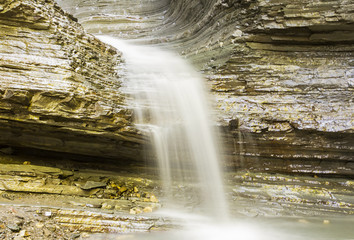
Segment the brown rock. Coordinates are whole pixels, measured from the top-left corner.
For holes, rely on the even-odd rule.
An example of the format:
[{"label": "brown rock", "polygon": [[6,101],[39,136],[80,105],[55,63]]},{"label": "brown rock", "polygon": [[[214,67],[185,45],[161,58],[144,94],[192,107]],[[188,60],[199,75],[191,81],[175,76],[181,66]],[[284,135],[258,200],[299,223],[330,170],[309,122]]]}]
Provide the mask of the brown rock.
[{"label": "brown rock", "polygon": [[71,15],[64,13],[53,0],[45,1],[38,0],[22,1],[18,0],[14,1],[5,0],[0,2],[0,49],[0,144],[49,150],[54,151],[104,157],[137,158],[136,150],[141,140],[134,130],[130,128],[131,122],[130,112],[126,110],[123,96],[120,92],[121,74],[118,68],[122,65],[119,52],[105,45],[91,35],[87,34]]}]

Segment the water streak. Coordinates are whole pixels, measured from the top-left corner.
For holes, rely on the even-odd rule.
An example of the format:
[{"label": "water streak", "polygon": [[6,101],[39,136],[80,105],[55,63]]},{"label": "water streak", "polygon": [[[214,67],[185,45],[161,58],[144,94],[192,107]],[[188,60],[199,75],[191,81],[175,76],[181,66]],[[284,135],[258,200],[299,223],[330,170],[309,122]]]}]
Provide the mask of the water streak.
[{"label": "water streak", "polygon": [[[171,190],[177,187],[173,185],[182,181],[194,183],[197,187],[194,191],[182,193],[187,198],[192,198],[196,195],[201,206],[201,211],[215,219],[225,219],[227,215],[227,205],[225,199],[219,163],[219,155],[209,116],[208,101],[201,76],[180,57],[172,53],[151,47],[143,46],[133,46],[123,41],[106,36],[98,36],[101,40],[115,47],[123,52],[127,68],[127,80],[124,91],[133,97],[132,105],[135,111],[135,123],[141,129],[148,129],[151,133],[155,148],[156,157],[158,161],[165,193],[169,196],[169,203],[176,203],[175,196]],[[188,202],[182,202],[178,201],[180,209],[185,207]],[[182,183],[180,190],[184,187]]]}]

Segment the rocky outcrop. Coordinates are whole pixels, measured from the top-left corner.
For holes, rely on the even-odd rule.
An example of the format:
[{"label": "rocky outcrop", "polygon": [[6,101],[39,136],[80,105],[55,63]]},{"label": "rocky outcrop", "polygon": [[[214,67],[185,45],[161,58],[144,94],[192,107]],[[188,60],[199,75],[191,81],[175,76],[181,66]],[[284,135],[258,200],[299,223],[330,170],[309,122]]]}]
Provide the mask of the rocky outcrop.
[{"label": "rocky outcrop", "polygon": [[[133,11],[130,4],[123,1],[115,6],[107,0],[96,6],[92,1],[70,1],[60,0],[64,7],[78,16],[88,30],[94,33],[100,32],[126,38],[147,38],[156,43],[169,42],[169,47],[177,50],[191,59],[206,73],[217,99],[220,121],[226,125],[230,119],[240,119],[239,127],[254,132],[265,130],[275,131],[287,129],[315,130],[327,132],[354,131],[352,98],[354,77],[353,56],[354,30],[353,7],[352,1],[275,1],[251,0],[233,1],[229,0],[187,1],[170,1],[167,11],[155,2],[144,1]],[[146,17],[148,12],[142,10],[146,7],[160,13],[161,18],[156,18],[156,14],[150,18]],[[134,28],[124,22],[133,16],[136,20]],[[130,32],[129,36],[121,29],[126,26]],[[121,19],[121,25],[118,20],[107,22],[115,17]]]},{"label": "rocky outcrop", "polygon": [[[226,143],[225,155],[231,165],[274,171],[352,175],[353,169],[353,66],[353,4],[348,1],[272,1],[255,0],[233,1],[118,1],[73,1],[59,0],[59,4],[78,18],[88,32],[109,34],[123,38],[136,38],[176,50],[193,62],[205,75],[216,99],[215,103],[220,125],[224,126]],[[124,104],[124,97],[120,91],[122,77],[120,52],[104,45],[83,30],[72,16],[64,12],[52,1],[2,1],[0,15],[1,33],[1,59],[0,144],[4,145],[106,157],[139,159],[139,151],[143,138],[131,126],[130,112]]]},{"label": "rocky outcrop", "polygon": [[354,127],[353,117],[354,35],[353,2],[345,0],[336,1],[264,0],[214,0],[128,1],[97,1],[74,1],[58,0],[62,7],[74,14],[89,32],[109,34],[123,38],[133,38],[179,51],[184,56],[193,62],[205,75],[215,98],[215,102],[219,124],[225,128],[224,135],[226,140],[225,155],[231,165],[269,171],[299,172],[313,174],[353,175]]},{"label": "rocky outcrop", "polygon": [[254,14],[253,23],[246,24],[235,31],[229,40],[233,46],[233,52],[224,65],[212,72],[210,79],[217,94],[220,109],[225,109],[229,118],[240,118],[240,127],[249,129],[253,131],[281,131],[293,129],[312,130],[327,132],[352,132],[354,127],[353,118],[353,105],[352,101],[354,72],[353,60],[354,40],[354,21],[352,13],[353,5],[348,1],[338,1],[334,2],[322,1],[281,1],[254,1],[249,7]]},{"label": "rocky outcrop", "polygon": [[76,19],[62,10],[54,1],[32,0],[1,0],[0,6],[0,145],[42,149],[59,152],[72,153],[103,157],[135,158],[140,154],[137,146],[142,140],[131,126],[131,116],[124,103],[124,97],[120,91],[121,79],[121,54],[116,50],[108,47],[90,35],[78,24]]}]

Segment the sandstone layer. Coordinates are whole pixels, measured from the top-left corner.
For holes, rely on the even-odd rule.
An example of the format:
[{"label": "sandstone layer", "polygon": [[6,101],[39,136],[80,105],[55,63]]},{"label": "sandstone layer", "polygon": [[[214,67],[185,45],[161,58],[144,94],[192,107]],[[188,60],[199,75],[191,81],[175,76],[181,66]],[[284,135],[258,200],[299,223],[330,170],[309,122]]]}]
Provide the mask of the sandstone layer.
[{"label": "sandstone layer", "polygon": [[143,140],[135,130],[131,128],[131,114],[124,104],[124,96],[120,93],[121,77],[121,54],[117,50],[105,45],[90,35],[79,25],[74,17],[66,13],[53,1],[31,0],[19,1],[1,0],[0,6],[0,145],[27,148],[34,148],[66,153],[81,154],[100,157],[129,158],[136,158],[139,154],[137,146]]}]

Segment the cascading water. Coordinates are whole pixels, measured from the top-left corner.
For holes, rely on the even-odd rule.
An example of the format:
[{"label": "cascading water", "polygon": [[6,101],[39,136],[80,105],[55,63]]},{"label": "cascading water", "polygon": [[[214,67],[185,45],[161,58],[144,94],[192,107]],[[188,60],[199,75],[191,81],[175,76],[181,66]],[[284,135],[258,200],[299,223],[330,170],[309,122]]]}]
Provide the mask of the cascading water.
[{"label": "cascading water", "polygon": [[126,63],[128,80],[125,84],[124,91],[133,97],[132,104],[135,114],[135,122],[138,128],[150,131],[159,165],[164,191],[168,198],[167,207],[179,205],[179,210],[189,202],[173,201],[177,198],[173,195],[174,183],[179,184],[184,182],[193,183],[196,187],[193,191],[185,192],[186,198],[196,195],[195,201],[200,202],[202,213],[218,220],[227,218],[227,206],[225,198],[219,164],[219,155],[214,135],[211,129],[210,117],[208,113],[208,101],[201,76],[182,59],[174,54],[151,47],[141,46],[132,46],[122,41],[106,36],[98,36],[101,40],[117,48],[123,52]]},{"label": "cascading water", "polygon": [[[155,154],[159,164],[164,191],[167,196],[167,204],[163,207],[177,210],[179,215],[173,213],[172,217],[182,220],[184,227],[182,231],[174,231],[144,235],[120,236],[112,235],[96,235],[89,239],[127,239],[180,240],[184,239],[205,240],[234,240],[238,239],[247,240],[262,240],[285,239],[299,240],[330,239],[348,239],[346,232],[351,221],[340,223],[329,228],[317,223],[304,226],[296,219],[269,219],[265,221],[261,218],[254,219],[244,218],[240,220],[228,218],[228,207],[226,203],[224,194],[217,147],[210,125],[210,118],[208,114],[208,102],[200,75],[193,70],[184,60],[173,54],[155,48],[142,46],[134,46],[108,36],[98,36],[101,40],[115,47],[123,52],[126,61],[127,79],[123,88],[125,93],[132,96],[130,106],[134,108],[136,126],[142,130],[150,132],[155,150]],[[181,194],[188,199],[182,202],[173,189],[186,189],[183,183],[191,183],[196,187]],[[192,200],[194,204],[193,215],[184,211]],[[333,232],[342,232],[344,237],[333,238]]]}]

